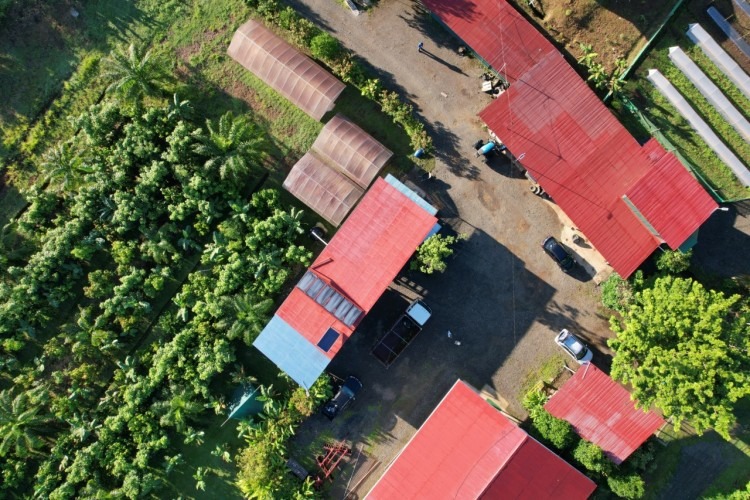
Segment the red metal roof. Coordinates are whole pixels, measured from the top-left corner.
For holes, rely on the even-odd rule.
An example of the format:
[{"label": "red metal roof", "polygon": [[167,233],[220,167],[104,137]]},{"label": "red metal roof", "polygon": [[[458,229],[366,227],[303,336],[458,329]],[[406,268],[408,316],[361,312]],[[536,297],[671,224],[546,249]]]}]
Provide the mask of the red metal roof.
[{"label": "red metal roof", "polygon": [[485,0],[423,0],[424,4],[445,24],[489,64],[498,71],[504,73],[509,79],[516,80],[548,54],[557,51],[540,32],[533,29],[529,30],[530,25],[516,10],[505,1]]},{"label": "red metal roof", "polygon": [[556,417],[568,421],[581,437],[599,446],[614,463],[620,464],[657,430],[666,422],[655,412],[646,412],[635,407],[628,391],[595,366],[588,364],[579,369],[547,403],[544,408]]},{"label": "red metal roof", "polygon": [[[693,234],[695,228],[701,225],[717,207],[716,203],[706,193],[700,184],[695,181],[688,171],[684,169],[677,158],[671,154],[667,154],[643,177],[626,193],[627,197],[658,232],[671,248],[677,248]],[[679,198],[682,203],[672,203]],[[650,142],[658,142],[654,138]]]},{"label": "red metal roof", "polygon": [[[679,247],[710,215],[717,205],[677,160],[654,141],[642,148],[556,50],[538,31],[503,0],[425,0],[425,4],[450,28],[498,71],[506,76],[511,84],[510,88],[481,112],[480,116],[622,277],[629,276],[664,240],[673,248]],[[625,194],[640,214],[623,198]],[[662,189],[652,189],[662,183]]]},{"label": "red metal roof", "polygon": [[[378,178],[309,269],[333,287],[362,310],[366,314],[372,307],[437,222],[437,219],[381,178]],[[325,355],[332,359],[357,326],[348,327],[296,287],[276,313],[294,329],[315,345],[331,326],[342,335]]]},{"label": "red metal roof", "polygon": [[556,498],[575,499],[588,497],[596,487],[593,482],[562,459],[536,441],[486,402],[467,384],[459,380],[435,409],[365,498],[373,500],[412,499],[429,499],[524,498],[533,499]]}]

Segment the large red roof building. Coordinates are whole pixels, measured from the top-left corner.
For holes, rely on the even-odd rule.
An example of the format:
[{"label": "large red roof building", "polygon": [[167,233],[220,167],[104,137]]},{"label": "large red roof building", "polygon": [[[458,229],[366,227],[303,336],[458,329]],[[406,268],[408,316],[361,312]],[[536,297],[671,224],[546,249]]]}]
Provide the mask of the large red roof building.
[{"label": "large red roof building", "polygon": [[532,438],[483,399],[467,384],[459,379],[366,496],[368,500],[451,499],[527,499],[531,500],[558,499],[573,500],[587,498],[596,488],[595,483],[551,451]]},{"label": "large red roof building", "polygon": [[427,7],[510,84],[508,89],[479,114],[482,119],[530,174],[556,202],[619,274],[626,278],[663,243],[676,250],[690,238],[718,206],[673,154],[666,152],[653,138],[642,147],[612,114],[551,43],[505,0],[424,0]]},{"label": "large red roof building", "polygon": [[308,388],[312,385],[364,317],[424,240],[437,227],[436,210],[392,176],[378,178],[276,312],[274,316],[253,344],[279,367],[303,387]]}]

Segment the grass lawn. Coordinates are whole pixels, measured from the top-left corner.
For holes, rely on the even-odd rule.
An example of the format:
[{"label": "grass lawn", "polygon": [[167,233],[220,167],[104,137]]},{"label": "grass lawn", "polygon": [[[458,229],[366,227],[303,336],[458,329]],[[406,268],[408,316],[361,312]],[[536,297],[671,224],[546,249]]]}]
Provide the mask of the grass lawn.
[{"label": "grass lawn", "polygon": [[688,24],[698,21],[690,10],[684,9],[666,30],[647,58],[643,61],[635,75],[626,85],[626,91],[634,102],[659,129],[696,168],[699,172],[725,200],[750,198],[750,191],[741,185],[732,172],[718,157],[680,114],[645,77],[649,69],[656,68],[672,83],[725,143],[746,166],[750,166],[750,145],[740,136],[672,63],[668,56],[669,47],[680,46],[690,57],[714,82],[741,113],[750,119],[750,102],[711,62],[684,34]]}]

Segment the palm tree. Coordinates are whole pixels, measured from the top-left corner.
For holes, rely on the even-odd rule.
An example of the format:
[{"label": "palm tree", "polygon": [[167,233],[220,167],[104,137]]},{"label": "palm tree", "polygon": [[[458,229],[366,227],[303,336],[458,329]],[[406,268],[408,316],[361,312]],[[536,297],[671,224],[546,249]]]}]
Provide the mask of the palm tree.
[{"label": "palm tree", "polygon": [[188,421],[202,412],[205,408],[203,405],[193,400],[185,389],[179,393],[175,394],[168,400],[154,403],[154,411],[161,415],[160,420],[161,426],[174,426],[177,431],[189,434],[189,430]]},{"label": "palm tree", "polygon": [[64,192],[69,192],[79,185],[83,174],[91,172],[91,168],[84,165],[78,153],[70,142],[63,142],[58,144],[51,149],[43,156],[41,165],[43,169],[47,171],[50,179],[59,181],[59,189]]},{"label": "palm tree", "polygon": [[252,301],[249,296],[237,296],[232,298],[227,299],[231,305],[235,312],[235,319],[228,331],[227,336],[231,339],[241,338],[246,345],[251,345],[266,323],[268,319],[267,314],[273,304],[273,300],[269,298],[260,300]]},{"label": "palm tree", "polygon": [[132,43],[126,51],[120,46],[110,54],[106,61],[107,69],[103,75],[113,82],[108,86],[107,91],[113,91],[120,94],[128,100],[138,105],[143,97],[159,95],[164,87],[169,81],[169,77],[163,69],[163,63],[153,58],[150,50],[144,53]]},{"label": "palm tree", "polygon": [[235,117],[231,112],[227,112],[219,120],[216,127],[209,119],[206,123],[208,134],[199,129],[196,134],[198,143],[195,147],[195,152],[208,158],[204,166],[210,170],[217,170],[221,179],[239,179],[248,174],[252,166],[260,164],[264,157],[265,142],[263,136],[254,124],[250,123],[244,116]]},{"label": "palm tree", "polygon": [[0,392],[0,456],[5,456],[12,450],[18,458],[25,458],[32,454],[38,454],[46,442],[40,434],[42,430],[48,428],[53,418],[50,414],[46,413],[40,401],[31,392],[23,392],[14,396],[11,390],[7,389]]}]

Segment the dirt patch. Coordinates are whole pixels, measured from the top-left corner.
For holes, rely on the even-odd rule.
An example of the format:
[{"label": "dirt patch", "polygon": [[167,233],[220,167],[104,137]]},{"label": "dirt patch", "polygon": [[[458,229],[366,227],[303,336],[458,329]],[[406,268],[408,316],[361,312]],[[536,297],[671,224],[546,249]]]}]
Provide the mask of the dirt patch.
[{"label": "dirt patch", "polygon": [[630,59],[655,31],[660,23],[674,4],[674,2],[651,2],[644,0],[536,0],[531,3],[537,5],[536,10],[525,2],[518,1],[513,2],[517,8],[527,13],[543,32],[545,31],[576,58],[581,57],[580,43],[591,45],[607,69],[611,69],[616,59],[621,58]]}]

